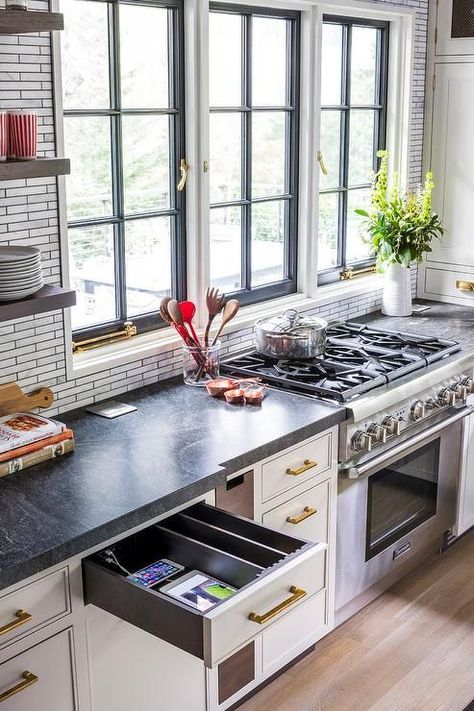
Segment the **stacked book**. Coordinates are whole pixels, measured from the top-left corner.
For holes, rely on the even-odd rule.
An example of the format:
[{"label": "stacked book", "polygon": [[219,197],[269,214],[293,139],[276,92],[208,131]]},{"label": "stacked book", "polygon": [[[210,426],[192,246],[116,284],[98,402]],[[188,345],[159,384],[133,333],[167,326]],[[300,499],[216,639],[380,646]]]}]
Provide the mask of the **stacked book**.
[{"label": "stacked book", "polygon": [[0,477],[71,452],[74,448],[74,438],[73,431],[60,422],[30,413],[16,413],[0,417]]}]

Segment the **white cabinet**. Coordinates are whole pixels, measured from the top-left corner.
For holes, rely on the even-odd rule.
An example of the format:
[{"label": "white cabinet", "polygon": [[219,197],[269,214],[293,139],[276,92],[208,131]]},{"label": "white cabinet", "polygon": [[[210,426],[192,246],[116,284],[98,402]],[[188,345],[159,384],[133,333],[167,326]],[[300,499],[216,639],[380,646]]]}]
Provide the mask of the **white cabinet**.
[{"label": "white cabinet", "polygon": [[68,629],[17,655],[0,665],[0,699],[2,711],[78,711],[75,696],[75,688],[73,672],[72,630]]},{"label": "white cabinet", "polygon": [[436,37],[435,52],[436,56],[469,55],[474,55],[474,20],[472,0],[438,0],[436,4]]},{"label": "white cabinet", "polygon": [[[431,133],[427,142],[430,153],[430,168],[434,174],[435,189],[433,195],[433,208],[440,216],[446,231],[441,239],[433,239],[432,250],[420,272],[420,296],[433,299],[474,306],[474,231],[472,219],[472,197],[474,193],[474,142],[472,138],[472,116],[474,112],[474,62],[439,62],[434,65],[436,81],[432,107]],[[472,283],[472,291],[466,290],[466,282],[468,287]]]},{"label": "white cabinet", "polygon": [[455,532],[459,536],[474,525],[474,414],[465,420],[464,426],[463,463],[459,485],[457,518]]}]

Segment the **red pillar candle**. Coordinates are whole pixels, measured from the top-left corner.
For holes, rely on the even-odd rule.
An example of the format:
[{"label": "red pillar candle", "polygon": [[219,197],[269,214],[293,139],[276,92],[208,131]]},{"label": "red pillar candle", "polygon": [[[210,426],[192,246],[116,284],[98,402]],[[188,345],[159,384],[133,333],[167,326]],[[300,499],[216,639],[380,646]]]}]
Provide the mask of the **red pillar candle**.
[{"label": "red pillar candle", "polygon": [[11,112],[9,118],[10,142],[10,154],[20,160],[28,160],[37,158],[37,131],[38,117],[35,112]]}]

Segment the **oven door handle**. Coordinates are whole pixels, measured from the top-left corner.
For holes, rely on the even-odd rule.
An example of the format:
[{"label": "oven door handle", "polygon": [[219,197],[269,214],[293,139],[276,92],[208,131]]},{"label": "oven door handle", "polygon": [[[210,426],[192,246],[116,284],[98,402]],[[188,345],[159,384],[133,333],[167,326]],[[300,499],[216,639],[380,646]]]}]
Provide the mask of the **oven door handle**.
[{"label": "oven door handle", "polygon": [[415,448],[426,440],[431,440],[433,436],[459,421],[474,412],[473,408],[469,407],[465,407],[459,412],[429,428],[429,429],[415,435],[411,438],[392,447],[387,451],[359,466],[349,466],[340,468],[340,474],[349,479],[357,479],[370,473],[378,469],[387,462],[395,459],[400,455],[408,454]]}]

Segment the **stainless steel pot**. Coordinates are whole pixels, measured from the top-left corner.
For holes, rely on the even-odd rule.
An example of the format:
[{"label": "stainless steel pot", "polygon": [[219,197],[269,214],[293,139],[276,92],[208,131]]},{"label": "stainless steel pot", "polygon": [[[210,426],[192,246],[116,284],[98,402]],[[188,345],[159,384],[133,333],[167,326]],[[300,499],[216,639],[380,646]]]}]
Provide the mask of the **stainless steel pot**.
[{"label": "stainless steel pot", "polygon": [[258,351],[263,354],[274,358],[309,359],[321,354],[325,346],[327,322],[321,318],[301,316],[296,309],[289,309],[279,316],[270,318],[259,319],[255,324],[256,346]]}]

